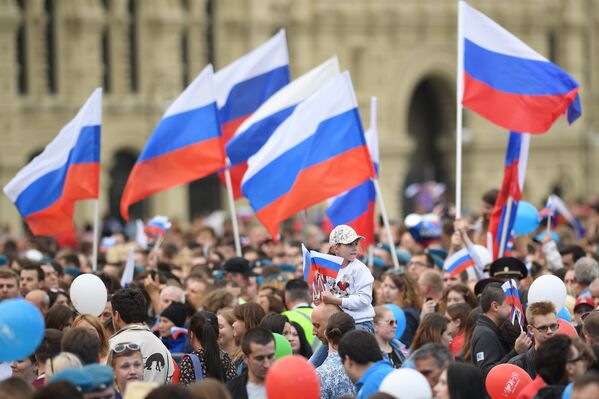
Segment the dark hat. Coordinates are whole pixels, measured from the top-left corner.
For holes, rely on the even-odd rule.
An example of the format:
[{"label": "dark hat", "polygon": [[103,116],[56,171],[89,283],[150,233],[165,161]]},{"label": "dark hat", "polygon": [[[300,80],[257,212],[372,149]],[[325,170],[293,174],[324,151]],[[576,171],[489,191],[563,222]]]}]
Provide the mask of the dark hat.
[{"label": "dark hat", "polygon": [[185,304],[178,302],[173,302],[161,312],[160,317],[164,317],[170,320],[178,327],[183,327],[187,316],[187,307]]},{"label": "dark hat", "polygon": [[481,295],[484,289],[488,284],[493,283],[497,283],[501,284],[505,281],[496,278],[490,277],[492,278],[486,278],[478,281],[475,286],[474,289],[475,296],[477,296]]},{"label": "dark hat", "polygon": [[516,258],[512,257],[503,257],[497,259],[490,265],[489,272],[490,276],[506,280],[511,279],[522,279],[527,277],[528,271],[525,264],[520,260]]},{"label": "dark hat", "polygon": [[239,257],[232,257],[225,262],[223,267],[226,272],[233,273],[238,273],[249,277],[252,276],[256,276],[256,274],[251,270],[249,262],[245,258]]}]

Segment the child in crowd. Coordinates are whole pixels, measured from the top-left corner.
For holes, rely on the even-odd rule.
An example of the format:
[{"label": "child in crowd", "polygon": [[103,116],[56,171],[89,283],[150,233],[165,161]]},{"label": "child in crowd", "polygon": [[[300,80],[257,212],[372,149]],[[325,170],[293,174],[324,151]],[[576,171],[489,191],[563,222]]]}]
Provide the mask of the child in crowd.
[{"label": "child in crowd", "polygon": [[347,225],[339,225],[334,228],[329,237],[330,254],[342,257],[343,261],[336,279],[326,277],[326,288],[322,295],[322,301],[327,304],[332,304],[340,306],[342,310],[354,318],[356,324],[356,328],[368,331],[374,334],[374,325],[373,321],[375,313],[372,303],[372,296],[374,279],[366,265],[357,259],[359,242],[365,238],[358,235],[353,228]]}]

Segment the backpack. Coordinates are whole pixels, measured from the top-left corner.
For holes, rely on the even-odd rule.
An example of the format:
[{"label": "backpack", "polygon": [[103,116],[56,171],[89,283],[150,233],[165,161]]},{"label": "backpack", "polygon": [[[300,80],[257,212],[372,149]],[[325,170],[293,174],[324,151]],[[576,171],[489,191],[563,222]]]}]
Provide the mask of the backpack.
[{"label": "backpack", "polygon": [[202,367],[199,357],[195,354],[194,353],[191,353],[187,354],[192,362],[194,370],[195,377],[195,381],[199,381],[203,379],[204,378],[203,374]]}]

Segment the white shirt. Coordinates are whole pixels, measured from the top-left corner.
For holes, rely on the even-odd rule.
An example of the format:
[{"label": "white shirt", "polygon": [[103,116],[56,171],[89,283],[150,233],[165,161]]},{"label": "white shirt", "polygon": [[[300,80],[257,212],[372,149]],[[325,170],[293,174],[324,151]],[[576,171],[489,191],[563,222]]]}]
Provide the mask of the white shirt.
[{"label": "white shirt", "polygon": [[262,384],[260,385],[249,382],[248,382],[246,386],[247,393],[248,395],[248,399],[267,399],[265,387],[266,386]]},{"label": "white shirt", "polygon": [[372,303],[372,295],[374,278],[366,265],[356,258],[344,268],[340,269],[336,279],[333,283],[331,278],[327,278],[327,284],[330,290],[335,296],[340,297],[342,302],[341,306],[342,310],[354,318],[355,322],[359,323],[373,320],[375,313]]}]

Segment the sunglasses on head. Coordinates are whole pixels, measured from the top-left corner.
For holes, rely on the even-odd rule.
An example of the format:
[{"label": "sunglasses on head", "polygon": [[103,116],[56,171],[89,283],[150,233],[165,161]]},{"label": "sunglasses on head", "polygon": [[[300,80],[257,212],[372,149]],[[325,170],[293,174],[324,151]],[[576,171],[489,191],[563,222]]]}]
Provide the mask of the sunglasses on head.
[{"label": "sunglasses on head", "polygon": [[120,343],[115,346],[112,351],[115,353],[120,353],[126,350],[127,349],[134,351],[140,351],[140,347],[138,344],[134,343],[126,342],[128,343]]}]

